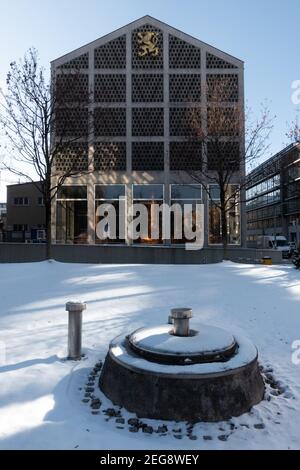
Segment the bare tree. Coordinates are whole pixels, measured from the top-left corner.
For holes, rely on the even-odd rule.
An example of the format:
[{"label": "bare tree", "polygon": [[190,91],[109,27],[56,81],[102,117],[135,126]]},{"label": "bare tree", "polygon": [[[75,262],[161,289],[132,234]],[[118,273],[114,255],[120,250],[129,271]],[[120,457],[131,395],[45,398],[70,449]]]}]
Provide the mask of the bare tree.
[{"label": "bare tree", "polygon": [[289,129],[286,135],[291,143],[300,143],[300,126],[298,117],[295,118],[295,119],[289,127]]},{"label": "bare tree", "polygon": [[[246,167],[249,171],[261,158],[265,156],[269,146],[268,140],[273,126],[273,119],[267,105],[262,105],[260,119],[253,119],[249,109],[246,113],[246,121],[244,111],[234,95],[235,91],[232,87],[227,77],[222,77],[207,86],[207,96],[208,102],[207,113],[199,118],[197,111],[193,111],[190,117],[190,139],[201,144],[202,154],[201,166],[194,170],[188,172],[194,180],[202,184],[210,202],[215,209],[221,220],[221,236],[225,257],[228,244],[228,214],[233,211],[239,205],[241,200],[245,200],[245,189],[250,180],[246,176]],[[210,185],[217,185],[219,194],[217,198],[213,197]]]},{"label": "bare tree", "polygon": [[[82,76],[78,70],[59,70],[48,80],[44,69],[39,63],[38,52],[34,49],[30,49],[25,55],[23,60],[11,63],[6,82],[6,93],[1,89],[0,112],[0,122],[4,135],[5,144],[4,149],[5,157],[1,167],[23,179],[36,185],[44,200],[46,221],[47,259],[51,257],[51,204],[60,188],[68,177],[76,177],[87,171],[89,166],[87,152],[78,146],[75,152],[73,143],[86,141],[91,130],[88,105],[89,99],[89,88],[82,92],[81,80]],[[67,166],[62,164],[65,154],[69,155]],[[55,183],[52,177],[56,173]],[[84,113],[84,120],[80,119]],[[55,172],[56,166],[60,170]]]}]

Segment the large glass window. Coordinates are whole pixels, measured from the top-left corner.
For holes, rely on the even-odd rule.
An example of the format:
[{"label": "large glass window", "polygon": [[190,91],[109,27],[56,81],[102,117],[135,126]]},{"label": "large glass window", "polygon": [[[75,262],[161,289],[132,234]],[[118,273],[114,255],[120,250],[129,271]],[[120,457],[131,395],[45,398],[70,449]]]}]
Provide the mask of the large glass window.
[{"label": "large glass window", "polygon": [[196,200],[201,201],[202,199],[202,188],[201,184],[172,184],[171,187],[171,200]]},{"label": "large glass window", "polygon": [[143,185],[134,184],[133,187],[133,199],[136,200],[153,200],[162,201],[164,197],[164,185],[162,184],[151,184],[147,185],[143,184]]},{"label": "large glass window", "polygon": [[[262,194],[268,191],[272,191],[274,189],[279,187],[280,185],[280,174],[277,174],[263,181],[250,188],[246,191],[246,194],[247,204],[255,206],[260,205],[263,203],[263,196],[259,196]],[[252,201],[249,200],[253,198],[256,198]]]},{"label": "large glass window", "polygon": [[121,197],[125,197],[125,185],[119,184],[112,184],[106,185],[100,184],[102,185],[96,185],[95,188],[95,199],[100,200],[116,200],[120,198]]},{"label": "large glass window", "polygon": [[220,209],[214,202],[210,200],[209,203],[209,244],[221,244],[222,242],[222,234],[221,217],[221,213]]},{"label": "large glass window", "polygon": [[[154,205],[159,205],[163,204],[164,198],[164,184],[159,184],[139,185],[135,184],[132,186],[133,198],[133,204],[141,204],[145,206],[147,213],[148,220],[147,233],[143,233],[141,230],[141,235],[138,239],[133,241],[134,243],[149,244],[163,244],[162,235],[162,215],[160,212],[157,220],[156,215],[154,209]],[[153,237],[151,233],[156,232],[155,228],[156,228],[158,224],[158,236]],[[137,231],[140,231],[140,227],[137,227]],[[136,216],[143,216],[140,213]]]},{"label": "large glass window", "polygon": [[106,243],[125,243],[126,214],[125,191],[125,185],[119,184],[112,184],[108,185],[95,185],[95,238],[96,244]]},{"label": "large glass window", "polygon": [[209,186],[209,198],[214,201],[219,201],[220,199],[220,189],[218,185],[214,184]]},{"label": "large glass window", "polygon": [[77,185],[79,186],[63,186],[59,188],[58,192],[57,199],[61,199],[78,200],[78,199],[85,200],[87,199],[87,187],[85,186],[81,186]]},{"label": "large glass window", "polygon": [[291,180],[295,180],[300,178],[300,167],[298,162],[296,165],[291,166],[288,170],[288,175],[289,181]]},{"label": "large glass window", "polygon": [[[226,197],[227,203],[226,218],[227,216],[227,228],[228,244],[240,244],[240,206],[238,186],[236,185],[228,185]],[[210,185],[209,190],[210,195],[209,202],[209,244],[222,244],[222,226],[221,221],[220,198],[220,189],[218,185]]]},{"label": "large glass window", "polygon": [[247,200],[246,205],[248,210],[250,210],[259,207],[280,202],[281,198],[281,192],[279,188],[275,190],[267,193],[250,200]]},{"label": "large glass window", "polygon": [[[173,184],[170,186],[171,196],[171,204],[174,209],[171,216],[171,240],[173,244],[192,243],[196,240],[196,235],[194,239],[187,239],[185,235],[185,220],[191,223],[191,230],[194,234],[196,231],[196,205],[202,202],[202,188],[201,184]],[[181,225],[181,227],[176,227],[176,223]],[[181,217],[180,223],[177,217]]]},{"label": "large glass window", "polygon": [[82,244],[87,243],[87,190],[86,186],[63,186],[58,190],[57,200],[56,223],[56,239],[57,243],[68,244]]}]

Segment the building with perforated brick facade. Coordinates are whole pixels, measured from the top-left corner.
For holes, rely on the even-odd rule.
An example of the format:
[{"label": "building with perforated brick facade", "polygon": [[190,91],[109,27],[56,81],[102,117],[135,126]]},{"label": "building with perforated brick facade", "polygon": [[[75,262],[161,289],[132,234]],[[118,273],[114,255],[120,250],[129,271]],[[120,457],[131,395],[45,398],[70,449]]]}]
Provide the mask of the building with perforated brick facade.
[{"label": "building with perforated brick facade", "polygon": [[[73,243],[101,244],[106,243],[133,244],[127,234],[114,240],[100,240],[97,236],[97,206],[104,201],[113,203],[118,214],[120,198],[125,198],[127,208],[132,202],[143,201],[150,206],[154,202],[202,202],[204,206],[204,238],[205,246],[221,244],[221,231],[220,216],[199,181],[197,185],[189,172],[200,170],[203,163],[202,143],[191,138],[190,116],[205,121],[209,108],[209,89],[219,80],[226,78],[231,96],[224,105],[227,109],[238,104],[244,111],[244,65],[242,61],[149,16],[145,16],[52,62],[52,75],[67,88],[71,74],[80,73],[76,93],[82,97],[92,97],[79,109],[70,107],[65,111],[68,123],[68,135],[75,138],[63,153],[57,157],[53,177],[54,182],[58,175],[75,167],[82,174],[67,178],[52,204],[52,242],[64,244]],[[244,246],[246,230],[244,204],[237,205],[233,214],[229,214],[229,244]],[[151,239],[150,235],[139,240],[139,243],[173,245],[175,240]],[[232,184],[238,184],[246,169],[240,166],[233,177]],[[241,134],[236,139],[238,152],[243,152],[244,138]],[[218,187],[212,187],[210,192],[218,199]],[[59,121],[53,138],[59,138]],[[208,158],[215,158],[208,153]]]}]

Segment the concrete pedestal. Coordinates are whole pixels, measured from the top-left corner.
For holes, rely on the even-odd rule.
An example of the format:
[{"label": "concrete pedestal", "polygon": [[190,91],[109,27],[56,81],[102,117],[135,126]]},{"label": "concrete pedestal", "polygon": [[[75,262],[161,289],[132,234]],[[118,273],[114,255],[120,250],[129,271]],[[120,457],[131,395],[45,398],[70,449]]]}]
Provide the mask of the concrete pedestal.
[{"label": "concrete pedestal", "polygon": [[114,404],[124,407],[129,411],[136,413],[137,417],[181,421],[219,421],[227,419],[233,416],[238,416],[250,410],[252,406],[260,402],[264,394],[264,383],[259,371],[256,348],[247,340],[241,337],[237,338],[238,350],[232,358],[225,362],[184,365],[173,365],[159,364],[140,357],[130,349],[128,341],[125,337],[118,337],[111,343],[99,381],[100,388]]}]

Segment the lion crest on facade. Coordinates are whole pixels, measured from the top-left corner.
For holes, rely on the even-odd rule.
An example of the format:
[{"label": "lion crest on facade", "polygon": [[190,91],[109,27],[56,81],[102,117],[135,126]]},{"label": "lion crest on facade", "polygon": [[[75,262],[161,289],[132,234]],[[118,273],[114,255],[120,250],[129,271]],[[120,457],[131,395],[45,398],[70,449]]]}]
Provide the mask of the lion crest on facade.
[{"label": "lion crest on facade", "polygon": [[157,46],[159,38],[159,34],[156,32],[147,31],[149,32],[138,32],[137,35],[137,40],[139,45],[139,49],[138,53],[139,57],[144,57],[148,55],[155,56],[159,55],[159,47]]}]

